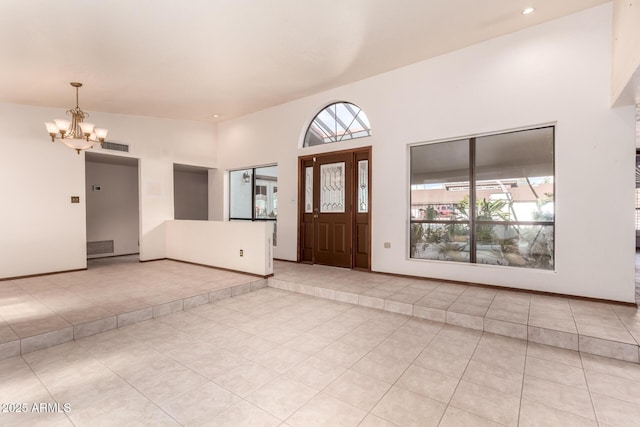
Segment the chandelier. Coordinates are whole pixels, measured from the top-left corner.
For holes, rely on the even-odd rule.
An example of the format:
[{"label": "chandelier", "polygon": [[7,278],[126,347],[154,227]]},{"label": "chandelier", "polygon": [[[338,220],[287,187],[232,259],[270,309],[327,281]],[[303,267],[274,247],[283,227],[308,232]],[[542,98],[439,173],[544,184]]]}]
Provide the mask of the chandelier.
[{"label": "chandelier", "polygon": [[44,122],[53,143],[58,138],[68,147],[76,150],[78,154],[83,150],[86,150],[98,143],[102,144],[105,140],[108,130],[101,128],[95,128],[94,123],[84,122],[85,118],[89,117],[89,114],[81,110],[78,104],[78,89],[82,87],[82,83],[74,82],[69,84],[76,89],[76,107],[68,110],[66,113],[71,116],[71,121],[62,119],[56,119],[52,122]]}]

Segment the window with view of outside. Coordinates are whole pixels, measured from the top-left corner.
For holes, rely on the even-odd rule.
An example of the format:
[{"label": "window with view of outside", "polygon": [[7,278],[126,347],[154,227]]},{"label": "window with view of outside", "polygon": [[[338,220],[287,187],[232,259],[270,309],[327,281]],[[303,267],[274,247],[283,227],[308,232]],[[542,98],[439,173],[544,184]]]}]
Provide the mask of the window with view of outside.
[{"label": "window with view of outside", "polygon": [[254,169],[255,173],[254,197],[254,217],[257,219],[277,219],[277,166],[272,166]]},{"label": "window with view of outside", "polygon": [[544,127],[535,129],[436,143],[412,146],[410,150],[411,163],[410,258],[487,264],[553,270],[554,266],[554,127]]},{"label": "window with view of outside", "polygon": [[270,220],[274,221],[274,247],[276,244],[276,238],[275,221],[277,218],[277,165],[229,171],[229,220]]},{"label": "window with view of outside", "polygon": [[305,135],[303,146],[306,147],[338,142],[370,136],[371,134],[371,128],[366,114],[356,105],[346,102],[337,102],[326,107],[318,113],[309,126]]}]

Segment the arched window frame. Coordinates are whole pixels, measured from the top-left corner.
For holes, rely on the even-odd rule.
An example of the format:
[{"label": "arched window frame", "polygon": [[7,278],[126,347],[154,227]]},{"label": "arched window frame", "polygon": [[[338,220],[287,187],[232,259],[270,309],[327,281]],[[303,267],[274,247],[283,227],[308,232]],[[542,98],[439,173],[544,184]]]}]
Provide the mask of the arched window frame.
[{"label": "arched window frame", "polygon": [[365,137],[371,136],[371,127],[367,116],[361,108],[354,104],[346,101],[337,101],[326,106],[318,112],[308,126],[303,139],[303,147],[307,147],[339,142]]}]

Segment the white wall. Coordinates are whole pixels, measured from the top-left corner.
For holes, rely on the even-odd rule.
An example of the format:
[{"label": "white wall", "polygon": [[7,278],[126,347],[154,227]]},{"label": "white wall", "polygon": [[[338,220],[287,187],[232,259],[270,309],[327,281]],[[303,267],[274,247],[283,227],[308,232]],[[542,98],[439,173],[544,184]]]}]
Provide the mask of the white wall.
[{"label": "white wall", "polygon": [[613,49],[612,72],[612,85],[611,102],[620,105],[627,105],[640,102],[640,3],[626,0],[613,0]]},{"label": "white wall", "polygon": [[173,182],[173,163],[205,167],[216,167],[216,152],[214,126],[208,123],[118,115],[104,115],[96,113],[91,117],[99,124],[110,129],[108,140],[130,144],[129,156],[139,158],[140,190],[140,257],[142,261],[165,258],[166,246],[164,221],[172,219],[174,215]]},{"label": "white wall", "polygon": [[[269,222],[246,222],[173,220],[166,222],[167,238],[167,257],[173,259],[265,276],[273,274],[273,259],[271,238],[273,231],[273,224]],[[240,249],[244,253],[240,257]]]},{"label": "white wall", "polygon": [[[88,258],[139,253],[139,225],[138,168],[134,165],[119,165],[87,161],[85,165],[86,171],[86,238],[87,242],[109,240],[114,240],[114,253],[90,256]],[[93,191],[96,185],[100,186],[100,191]]]},{"label": "white wall", "polygon": [[[279,184],[278,245],[273,255],[277,258],[295,260],[297,240],[297,157],[318,152],[372,145],[372,270],[472,282],[632,302],[634,298],[634,229],[633,221],[634,107],[609,109],[612,8],[609,4],[593,9],[329,91],[219,124],[218,131],[220,169],[233,169],[258,164],[277,163]],[[513,268],[413,260],[408,259],[408,144],[516,129],[550,123],[556,123],[556,272],[544,272]],[[328,147],[298,148],[307,124],[321,108],[335,100],[347,100],[361,107],[369,117],[374,136]],[[213,192],[218,195],[224,192],[222,174],[215,174]],[[223,218],[224,211],[218,206],[213,217]],[[391,242],[391,249],[383,249],[384,242]]]},{"label": "white wall", "polygon": [[[79,155],[59,142],[51,143],[42,123],[64,116],[65,108],[45,108],[6,104],[0,104],[0,139],[3,143],[0,158],[0,193],[3,199],[0,217],[0,278],[86,268],[86,207],[84,197],[85,176],[84,167],[84,154]],[[117,153],[96,148],[101,153],[139,158],[140,208],[140,260],[164,258],[166,251],[164,220],[173,219],[173,163],[207,167],[216,167],[215,128],[207,123],[118,115],[90,111],[91,118],[97,125],[110,129],[108,140],[130,144],[130,153]],[[71,195],[80,195],[81,204],[70,204]]]},{"label": "white wall", "polygon": [[[84,173],[84,156],[79,156],[73,151],[59,144],[51,143],[42,123],[51,118],[52,110],[0,104],[0,204],[0,278],[86,268]],[[70,196],[80,196],[80,204],[70,204]]]}]

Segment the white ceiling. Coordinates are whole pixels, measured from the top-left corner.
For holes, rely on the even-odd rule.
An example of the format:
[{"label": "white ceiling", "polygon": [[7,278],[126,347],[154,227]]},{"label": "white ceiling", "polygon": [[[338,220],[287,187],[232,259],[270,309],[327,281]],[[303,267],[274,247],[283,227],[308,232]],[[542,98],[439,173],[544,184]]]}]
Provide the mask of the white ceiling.
[{"label": "white ceiling", "polygon": [[[79,81],[85,84],[80,91],[80,106],[85,110],[181,119],[214,121],[235,117],[355,81],[504,34],[607,2],[601,0],[193,0],[1,0],[0,8],[0,102],[67,108],[73,107],[75,94],[68,82]],[[529,4],[536,7],[536,13],[523,16],[520,11]]]}]

